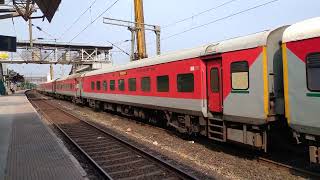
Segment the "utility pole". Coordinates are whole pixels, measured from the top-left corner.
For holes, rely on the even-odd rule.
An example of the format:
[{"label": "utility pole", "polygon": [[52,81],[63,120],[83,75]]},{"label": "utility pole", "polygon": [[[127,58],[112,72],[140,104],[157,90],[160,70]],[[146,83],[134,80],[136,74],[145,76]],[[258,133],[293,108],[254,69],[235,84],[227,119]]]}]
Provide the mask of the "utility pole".
[{"label": "utility pole", "polygon": [[[33,50],[33,40],[34,42],[33,36],[32,25],[33,27],[32,23],[32,19],[30,18],[28,19],[29,25],[29,32],[30,46],[32,55],[31,56],[32,60],[35,60],[32,58],[34,58],[33,54],[35,53]],[[50,80],[53,80],[54,76],[53,66],[54,65],[50,64]]]},{"label": "utility pole", "polygon": [[111,18],[104,17],[103,19],[103,23],[116,26],[127,27],[127,28],[131,33],[131,61],[133,61],[141,59],[148,57],[146,50],[146,46],[145,33],[146,30],[152,31],[155,33],[156,37],[156,55],[160,55],[161,51],[160,40],[160,34],[161,30],[160,26],[156,25],[145,24],[144,22],[143,1],[144,0],[134,0],[135,20],[134,22],[123,20]]},{"label": "utility pole", "polygon": [[50,78],[52,81],[54,77],[53,73],[54,75],[53,67],[52,63],[51,65],[50,63]]},{"label": "utility pole", "polygon": [[5,95],[6,92],[4,84],[3,71],[2,63],[0,63],[0,95]]},{"label": "utility pole", "polygon": [[[125,27],[131,32],[131,61],[139,60],[138,55],[138,53],[135,53],[135,43],[137,42],[138,45],[137,35],[136,37],[138,29],[136,29],[136,22],[134,22],[123,20],[110,18],[104,17],[103,19],[103,23],[116,26]],[[144,24],[140,24],[144,26],[144,30],[152,31],[155,33],[156,37],[156,54],[159,55],[160,55],[161,51],[160,40],[160,34],[161,30],[160,26],[156,25]],[[116,48],[120,49],[123,53],[124,51],[118,47]],[[145,43],[144,46],[145,47],[146,47]],[[113,44],[112,44],[112,45],[116,46]]]},{"label": "utility pole", "polygon": [[32,19],[31,18],[28,20],[29,24],[29,32],[30,44],[30,48],[33,48],[33,41],[32,28]]},{"label": "utility pole", "polygon": [[145,37],[144,16],[143,5],[143,0],[134,0],[135,21],[135,22],[136,22],[135,27],[136,31],[137,43],[137,48],[138,52],[137,55],[137,59],[147,58]]}]

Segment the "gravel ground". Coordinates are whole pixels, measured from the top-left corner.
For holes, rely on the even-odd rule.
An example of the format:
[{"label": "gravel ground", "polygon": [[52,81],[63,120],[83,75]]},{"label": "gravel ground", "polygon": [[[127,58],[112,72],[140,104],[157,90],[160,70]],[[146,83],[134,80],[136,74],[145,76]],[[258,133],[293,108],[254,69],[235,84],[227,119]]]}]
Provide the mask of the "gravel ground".
[{"label": "gravel ground", "polygon": [[80,107],[66,101],[54,100],[54,102],[58,103],[76,114],[113,130],[123,135],[127,138],[140,143],[154,151],[164,155],[173,160],[193,168],[205,174],[209,177],[220,179],[300,179],[304,179],[303,177],[297,176],[285,169],[269,166],[254,159],[244,156],[241,152],[237,154],[237,151],[249,151],[249,149],[232,146],[234,149],[228,152],[218,147],[222,145],[215,146],[214,144],[197,142],[190,140],[185,140],[166,130],[137,122],[133,120],[104,112],[96,112],[87,107]]}]

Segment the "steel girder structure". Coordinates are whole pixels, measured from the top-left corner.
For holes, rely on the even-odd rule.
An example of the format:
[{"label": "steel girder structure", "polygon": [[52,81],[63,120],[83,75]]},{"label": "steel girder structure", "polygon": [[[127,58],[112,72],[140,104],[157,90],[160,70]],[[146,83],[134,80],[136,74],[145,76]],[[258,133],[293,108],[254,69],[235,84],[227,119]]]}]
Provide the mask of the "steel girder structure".
[{"label": "steel girder structure", "polygon": [[0,62],[7,63],[21,64],[25,63],[44,64],[60,64],[83,65],[91,65],[95,63],[111,63],[110,53],[108,52],[113,48],[109,46],[91,46],[80,44],[70,44],[54,42],[35,42],[31,48],[29,41],[17,41],[17,52],[11,54],[11,57],[7,60],[0,60]]}]

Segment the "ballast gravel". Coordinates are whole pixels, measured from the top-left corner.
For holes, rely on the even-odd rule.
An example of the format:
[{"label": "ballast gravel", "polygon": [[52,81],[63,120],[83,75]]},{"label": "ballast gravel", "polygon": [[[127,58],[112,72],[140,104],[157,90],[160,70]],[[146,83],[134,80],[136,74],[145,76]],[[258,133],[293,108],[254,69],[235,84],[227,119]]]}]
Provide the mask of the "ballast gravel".
[{"label": "ballast gravel", "polygon": [[216,148],[215,143],[206,143],[205,139],[198,141],[190,139],[186,140],[180,137],[176,134],[164,129],[141,123],[131,119],[104,112],[94,112],[91,108],[78,106],[66,101],[57,100],[53,100],[53,102],[58,103],[63,107],[71,111],[75,114],[90,120],[123,135],[127,138],[144,145],[152,150],[164,155],[173,160],[190,167],[206,175],[206,178],[217,179],[237,179],[241,180],[254,179],[277,179],[281,180],[288,179],[305,179],[304,177],[298,176],[287,170],[274,166],[267,165],[249,157],[243,155],[242,151],[251,151],[247,148],[243,148],[236,146],[228,145],[228,148],[232,148],[232,150],[224,151],[224,148],[218,148],[225,145],[223,144],[218,144]]}]

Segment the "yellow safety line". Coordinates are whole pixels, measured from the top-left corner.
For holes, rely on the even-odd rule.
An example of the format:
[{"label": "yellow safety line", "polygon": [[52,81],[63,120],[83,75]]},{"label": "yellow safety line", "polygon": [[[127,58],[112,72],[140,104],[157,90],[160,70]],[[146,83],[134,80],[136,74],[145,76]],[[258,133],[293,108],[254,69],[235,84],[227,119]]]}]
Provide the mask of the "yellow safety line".
[{"label": "yellow safety line", "polygon": [[288,123],[289,125],[290,123],[290,108],[289,99],[289,95],[288,74],[288,65],[287,52],[287,48],[285,43],[283,43],[282,46],[283,65],[283,71],[284,85],[284,89],[285,107],[285,115],[287,119]]},{"label": "yellow safety line", "polygon": [[265,45],[263,48],[263,74],[264,90],[264,109],[265,117],[267,118],[269,114],[269,93],[268,70],[268,65],[267,52],[267,48]]}]

